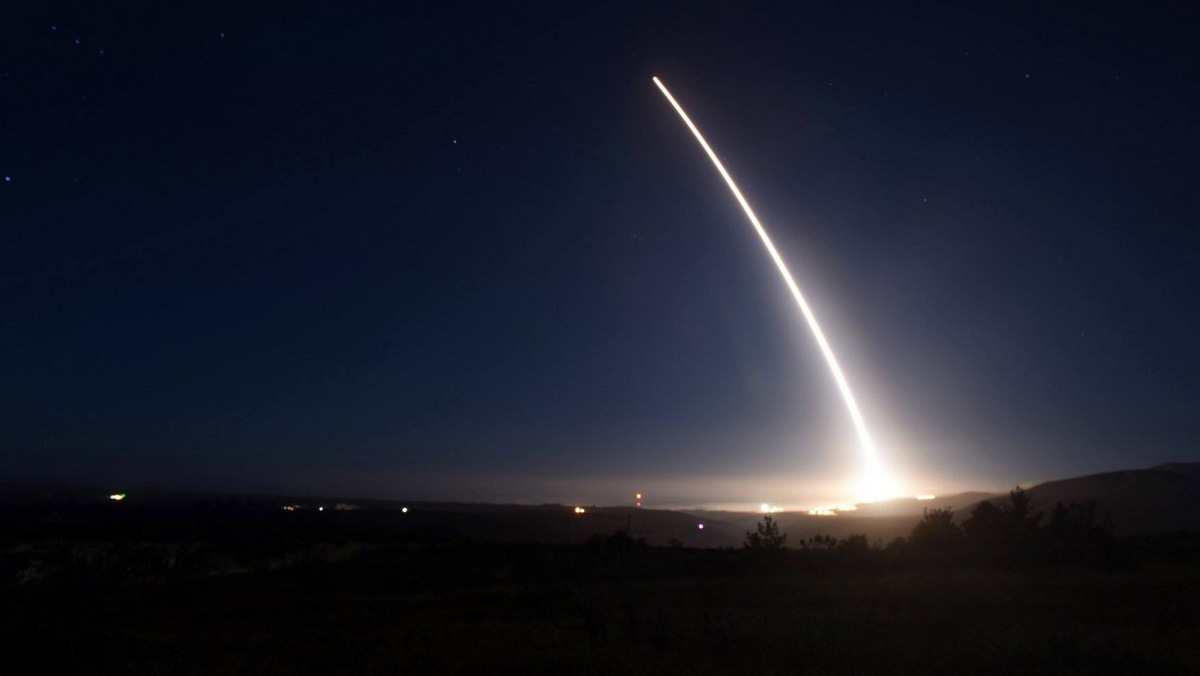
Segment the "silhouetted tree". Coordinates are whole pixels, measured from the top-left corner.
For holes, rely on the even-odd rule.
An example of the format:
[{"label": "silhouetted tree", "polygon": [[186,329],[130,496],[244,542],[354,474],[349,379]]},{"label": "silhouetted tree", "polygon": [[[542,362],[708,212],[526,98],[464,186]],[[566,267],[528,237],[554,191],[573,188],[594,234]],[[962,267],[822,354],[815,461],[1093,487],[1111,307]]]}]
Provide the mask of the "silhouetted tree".
[{"label": "silhouetted tree", "polygon": [[1009,493],[1011,506],[1008,513],[1014,527],[1018,533],[1030,533],[1035,532],[1043,515],[1041,512],[1032,513],[1031,509],[1032,495],[1018,485]]},{"label": "silhouetted tree", "polygon": [[962,525],[966,542],[973,557],[980,561],[991,563],[998,562],[1004,557],[1010,546],[1010,521],[1003,511],[992,502],[984,501],[977,504]]},{"label": "silhouetted tree", "polygon": [[1031,508],[1032,495],[1018,485],[1010,493],[1010,506],[1007,512],[1009,523],[1009,560],[1014,563],[1030,563],[1038,558],[1038,527],[1043,515],[1041,511],[1034,513]]},{"label": "silhouetted tree", "polygon": [[786,547],[787,533],[781,534],[778,525],[770,515],[765,515],[761,523],[757,524],[756,531],[748,531],[744,545],[745,549],[762,550],[782,550]]},{"label": "silhouetted tree", "polygon": [[982,502],[974,508],[970,516],[962,525],[971,554],[983,562],[1012,564],[1031,563],[1044,557],[1043,539],[1039,533],[1039,526],[1044,513],[1032,511],[1032,495],[1017,485],[1009,494],[1009,503],[1001,508],[991,501]]},{"label": "silhouetted tree", "polygon": [[1060,563],[1084,563],[1105,564],[1113,557],[1112,533],[1106,528],[1096,523],[1096,501],[1090,500],[1080,504],[1072,503],[1065,506],[1060,502],[1056,503],[1047,525],[1041,532],[1051,559]]},{"label": "silhouetted tree", "polygon": [[953,521],[952,509],[948,507],[943,509],[925,510],[923,519],[914,528],[909,538],[910,544],[915,548],[930,552],[941,552],[945,553],[957,550],[962,540],[963,532]]}]

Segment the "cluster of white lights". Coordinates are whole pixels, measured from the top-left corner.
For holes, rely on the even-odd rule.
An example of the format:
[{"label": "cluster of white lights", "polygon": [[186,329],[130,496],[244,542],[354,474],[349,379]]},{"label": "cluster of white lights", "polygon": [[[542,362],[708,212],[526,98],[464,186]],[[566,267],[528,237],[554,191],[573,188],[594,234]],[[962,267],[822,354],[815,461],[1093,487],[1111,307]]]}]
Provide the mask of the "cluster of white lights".
[{"label": "cluster of white lights", "polygon": [[848,512],[857,511],[858,507],[855,505],[841,505],[834,507],[819,507],[807,510],[807,514],[815,516],[836,516],[843,512]]},{"label": "cluster of white lights", "polygon": [[760,511],[763,513],[775,513],[782,512],[783,508],[776,506],[772,506],[766,503],[762,503],[760,506]]},{"label": "cluster of white lights", "polygon": [[586,513],[586,509],[583,507],[578,506],[574,507],[574,513],[578,514],[582,514]]},{"label": "cluster of white lights", "polygon": [[109,499],[115,501],[120,501],[126,498],[126,493],[118,493],[116,494],[109,495]]},{"label": "cluster of white lights", "polygon": [[923,494],[915,496],[918,501],[926,501],[933,500],[937,497],[932,494]]}]

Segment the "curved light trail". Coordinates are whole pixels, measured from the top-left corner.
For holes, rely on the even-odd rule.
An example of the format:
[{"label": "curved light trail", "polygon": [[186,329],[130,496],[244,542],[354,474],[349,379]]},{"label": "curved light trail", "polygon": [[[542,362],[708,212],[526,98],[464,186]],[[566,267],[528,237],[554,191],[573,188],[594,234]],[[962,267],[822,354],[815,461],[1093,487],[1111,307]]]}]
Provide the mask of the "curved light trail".
[{"label": "curved light trail", "polygon": [[653,81],[685,123],[709,157],[739,203],[761,239],[797,303],[822,352],[848,410],[859,439],[866,470],[863,488],[868,495],[862,496],[869,501],[890,497],[895,489],[887,478],[863,417],[844,374],[816,318],[771,239],[730,175],[696,126],[658,77],[653,77]]}]

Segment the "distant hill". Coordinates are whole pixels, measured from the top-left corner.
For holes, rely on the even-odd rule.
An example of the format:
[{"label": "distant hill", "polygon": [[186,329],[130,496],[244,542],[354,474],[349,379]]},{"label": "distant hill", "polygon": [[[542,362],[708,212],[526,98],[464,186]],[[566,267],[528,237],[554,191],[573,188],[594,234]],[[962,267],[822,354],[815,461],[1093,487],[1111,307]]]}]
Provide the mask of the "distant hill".
[{"label": "distant hill", "polygon": [[[1200,531],[1200,462],[1173,462],[1146,469],[1117,471],[1043,483],[1029,488],[1034,509],[1049,512],[1056,502],[1068,503],[1095,500],[1100,519],[1114,528],[1119,535],[1179,531]],[[998,505],[1007,502],[1007,496],[992,498]]]}]

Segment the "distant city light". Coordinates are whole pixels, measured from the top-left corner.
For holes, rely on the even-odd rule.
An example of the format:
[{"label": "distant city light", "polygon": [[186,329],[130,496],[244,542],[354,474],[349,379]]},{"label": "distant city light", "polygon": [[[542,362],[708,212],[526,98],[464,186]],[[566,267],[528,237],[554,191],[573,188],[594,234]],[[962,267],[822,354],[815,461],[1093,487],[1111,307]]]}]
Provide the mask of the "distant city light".
[{"label": "distant city light", "polygon": [[324,511],[325,507],[324,506],[320,506],[319,508],[318,506],[318,511]]},{"label": "distant city light", "polygon": [[586,509],[582,507],[578,506],[576,506],[573,511],[577,514],[582,514],[586,513]]},{"label": "distant city light", "polygon": [[784,511],[781,507],[776,506],[772,506],[766,503],[762,503],[759,507],[760,511],[764,513],[776,513]]},{"label": "distant city light", "polygon": [[126,498],[126,493],[118,493],[116,494],[109,495],[109,499],[115,501],[120,501]]},{"label": "distant city light", "polygon": [[635,494],[635,498],[640,501],[641,500],[643,496],[641,492]]},{"label": "distant city light", "polygon": [[814,516],[836,516],[838,512],[837,509],[830,507],[819,507],[808,510],[807,513]]},{"label": "distant city light", "polygon": [[299,505],[285,505],[280,508],[284,511],[295,512],[299,507]]},{"label": "distant city light", "polygon": [[918,501],[924,501],[933,500],[937,497],[932,494],[923,494],[915,496]]},{"label": "distant city light", "polygon": [[402,507],[401,512],[406,514],[409,511],[407,507]]},{"label": "distant city light", "polygon": [[698,529],[700,530],[704,530],[705,529],[705,525],[703,523],[699,523],[698,525]]}]

